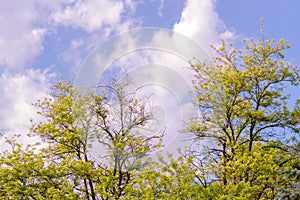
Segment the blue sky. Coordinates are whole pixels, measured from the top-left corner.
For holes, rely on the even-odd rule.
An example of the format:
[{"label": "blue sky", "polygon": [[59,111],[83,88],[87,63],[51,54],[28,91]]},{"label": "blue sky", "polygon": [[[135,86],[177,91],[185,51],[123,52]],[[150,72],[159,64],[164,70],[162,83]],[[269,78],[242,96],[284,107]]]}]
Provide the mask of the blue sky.
[{"label": "blue sky", "polygon": [[[260,16],[265,18],[265,38],[288,39],[292,46],[291,50],[287,52],[287,59],[294,59],[296,65],[300,66],[300,2],[296,0],[283,1],[275,0],[247,0],[243,1],[235,0],[121,0],[31,0],[24,1],[18,0],[10,1],[1,1],[0,6],[0,62],[0,131],[7,134],[18,133],[24,134],[29,126],[29,118],[39,119],[35,114],[36,110],[30,103],[49,95],[51,85],[57,78],[60,73],[66,78],[77,75],[74,73],[79,70],[84,60],[97,45],[116,34],[136,28],[151,27],[166,28],[180,33],[200,44],[209,52],[209,44],[219,44],[221,38],[238,43],[245,37],[259,37]],[[138,60],[134,56],[131,60]],[[141,65],[144,60],[139,60]],[[161,56],[158,60],[162,60]]]}]

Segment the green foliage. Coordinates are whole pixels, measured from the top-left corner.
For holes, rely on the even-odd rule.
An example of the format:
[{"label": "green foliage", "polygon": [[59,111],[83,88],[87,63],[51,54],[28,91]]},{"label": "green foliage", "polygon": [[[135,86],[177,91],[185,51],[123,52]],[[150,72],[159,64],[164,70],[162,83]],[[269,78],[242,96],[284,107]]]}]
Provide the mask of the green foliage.
[{"label": "green foliage", "polygon": [[175,199],[203,199],[203,194],[202,187],[198,185],[195,179],[196,169],[192,165],[192,158],[188,156],[183,156],[183,155],[175,159],[170,156],[167,161],[162,157],[160,157],[159,162],[155,162],[153,165],[149,165],[145,170],[138,173],[138,180],[135,186],[135,192],[129,195],[128,199]]},{"label": "green foliage", "polygon": [[291,46],[282,39],[278,42],[271,40],[261,40],[255,41],[251,39],[244,41],[244,49],[234,49],[232,44],[226,45],[224,40],[220,48],[215,48],[216,56],[209,62],[190,64],[195,74],[193,81],[198,106],[202,116],[191,120],[191,124],[187,131],[195,133],[196,138],[203,143],[212,143],[206,151],[201,152],[205,161],[198,164],[206,176],[202,177],[201,183],[207,183],[219,193],[219,199],[271,199],[276,197],[278,187],[291,187],[291,181],[283,178],[279,172],[290,168],[294,161],[289,155],[285,155],[282,151],[283,146],[274,145],[271,141],[277,138],[288,138],[287,129],[290,134],[299,132],[299,111],[297,104],[294,110],[288,109],[288,95],[284,95],[284,90],[287,85],[298,86],[300,80],[297,68],[290,63],[283,60],[283,51]]},{"label": "green foliage", "polygon": [[[194,90],[200,115],[192,119],[187,131],[194,133],[193,144],[199,141],[200,147],[187,149],[176,158],[172,156],[155,158],[147,156],[153,151],[160,151],[163,133],[156,133],[148,127],[153,117],[147,106],[147,99],[137,99],[135,91],[128,90],[126,83],[115,82],[111,85],[99,86],[82,90],[74,88],[71,81],[61,80],[54,85],[51,97],[38,101],[35,105],[43,118],[41,122],[33,123],[29,136],[40,138],[41,143],[25,146],[18,143],[17,138],[5,139],[11,148],[0,153],[0,199],[100,199],[104,200],[117,199],[179,199],[195,200],[201,199],[299,199],[300,165],[299,143],[295,134],[299,133],[300,100],[297,101],[294,109],[290,109],[288,104],[289,96],[284,94],[286,85],[298,86],[300,80],[297,68],[290,63],[285,61],[283,51],[290,47],[285,40],[245,40],[244,49],[234,49],[232,44],[227,45],[223,42],[221,48],[215,48],[215,57],[209,62],[191,64],[194,74]],[[287,138],[291,139],[289,143],[285,142]]]},{"label": "green foliage", "polygon": [[[44,121],[32,125],[31,136],[38,136],[44,143],[36,150],[29,147],[23,150],[21,146],[15,141],[9,141],[14,147],[11,152],[4,152],[1,156],[1,167],[2,195],[14,199],[22,199],[26,198],[41,199],[121,199],[127,187],[131,186],[136,182],[132,174],[134,170],[141,170],[146,163],[146,154],[159,149],[161,145],[161,138],[160,133],[147,135],[140,132],[152,118],[151,114],[145,109],[145,105],[141,103],[135,98],[134,93],[125,93],[125,85],[116,83],[112,86],[99,87],[92,94],[91,89],[84,93],[75,90],[70,81],[60,80],[53,88],[52,98],[48,98],[35,104],[39,109],[39,114],[44,117]],[[101,147],[98,159],[94,154],[96,147]]]},{"label": "green foliage", "polygon": [[278,191],[278,187],[290,188],[292,184],[290,180],[281,175],[281,171],[288,170],[292,168],[293,163],[297,163],[297,160],[290,156],[285,152],[282,151],[277,144],[263,144],[258,142],[254,144],[253,151],[250,152],[242,148],[242,152],[237,152],[234,158],[226,163],[226,166],[222,163],[217,167],[222,176],[226,176],[226,185],[223,181],[216,184],[222,198],[227,199],[241,198],[242,199],[274,199]]},{"label": "green foliage", "polygon": [[277,199],[295,200],[300,198],[300,162],[299,164],[300,159],[300,155],[299,150],[300,144],[297,140],[297,142],[292,145],[293,146],[288,146],[286,147],[286,151],[289,155],[298,160],[299,161],[293,164],[291,169],[287,169],[282,171],[281,172],[285,179],[292,181],[292,183],[290,187],[281,187],[277,188],[279,192],[276,198]]}]

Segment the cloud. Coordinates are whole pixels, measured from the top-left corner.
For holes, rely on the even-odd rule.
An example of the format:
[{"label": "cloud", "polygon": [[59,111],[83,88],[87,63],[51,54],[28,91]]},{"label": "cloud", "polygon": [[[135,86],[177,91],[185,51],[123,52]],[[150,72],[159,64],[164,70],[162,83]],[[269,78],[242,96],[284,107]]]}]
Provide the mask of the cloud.
[{"label": "cloud", "polygon": [[127,9],[135,9],[135,3],[132,1],[124,1],[110,0],[112,1],[104,0],[87,0],[83,1],[76,1],[72,4],[67,5],[59,11],[54,13],[52,17],[54,21],[58,24],[66,26],[72,26],[76,28],[81,28],[89,32],[92,32],[99,29],[106,29],[107,32],[110,33],[112,29],[116,28],[117,26],[121,25],[122,13]]},{"label": "cloud", "polygon": [[0,26],[2,27],[0,31],[0,65],[15,69],[19,69],[30,68],[33,60],[44,50],[43,45],[43,40],[46,35],[57,34],[57,28],[60,26],[78,28],[91,33],[101,29],[107,36],[114,31],[122,31],[127,30],[136,24],[137,20],[125,17],[124,13],[127,14],[135,10],[136,3],[131,0],[81,0],[77,1],[71,0],[44,0],[46,1],[33,0],[21,1],[19,0],[3,1],[0,7]]},{"label": "cloud", "polygon": [[[76,68],[82,63],[85,55],[87,55],[90,50],[94,48],[96,44],[110,37],[114,33],[123,32],[139,26],[142,22],[139,18],[130,16],[136,11],[136,7],[139,2],[131,0],[81,0],[75,2],[66,4],[53,12],[50,17],[51,21],[58,27],[62,26],[68,28],[82,30],[86,33],[83,37],[78,37],[70,38],[70,43],[66,48],[62,54],[62,58]],[[79,41],[80,45],[73,45]]]},{"label": "cloud", "polygon": [[[0,104],[0,132],[5,134],[8,137],[14,134],[22,134],[22,139],[26,138],[24,134],[28,132],[30,125],[30,119],[37,120],[41,118],[36,114],[36,108],[31,104],[38,100],[49,96],[50,85],[49,80],[55,76],[55,74],[51,73],[47,70],[42,71],[38,70],[29,69],[24,73],[16,73],[14,74],[6,71],[0,75],[0,91],[1,95]],[[3,147],[1,143],[3,143],[3,137],[0,141],[0,146]]]},{"label": "cloud", "polygon": [[66,3],[72,0],[47,0],[43,1],[33,0],[22,1],[18,0],[12,0],[10,1],[2,1],[0,8],[0,26],[2,27],[0,30],[0,65],[15,69],[19,69],[30,68],[30,65],[34,58],[40,54],[43,50],[43,38],[48,32],[49,24],[47,23],[49,20],[47,14]]},{"label": "cloud", "polygon": [[[130,13],[134,12],[136,8],[136,1],[130,0],[51,0],[40,1],[36,0],[21,1],[13,0],[0,5],[0,26],[6,28],[0,29],[0,63],[15,69],[23,68],[21,73],[13,73],[6,71],[0,75],[0,92],[2,93],[0,101],[0,128],[7,133],[19,133],[29,129],[29,117],[35,117],[35,109],[31,106],[32,102],[47,96],[51,77],[48,72],[30,69],[30,62],[43,51],[43,41],[46,35],[57,34],[58,27],[73,28],[88,32],[86,38],[70,38],[70,42],[66,46],[67,52],[61,52],[65,60],[70,61],[75,60],[76,64],[80,63],[83,55],[84,47],[90,49],[101,39],[108,36],[115,31],[124,31],[133,27],[139,22],[131,17]],[[210,0],[188,0],[178,22],[173,27],[174,31],[181,33],[203,45],[207,49],[210,44],[218,42],[221,36],[227,39],[233,38],[235,34],[227,29],[215,10],[216,1]],[[127,64],[128,68],[145,64],[153,63],[168,66],[189,81],[189,75],[183,67],[189,65],[176,55],[161,51],[151,52],[149,51],[138,52],[129,58],[130,62],[123,56],[119,61],[120,66]],[[181,112],[170,105],[170,92],[164,88],[159,89],[154,84],[154,88],[158,93],[153,102],[161,105],[166,116],[171,118],[166,122],[169,127],[179,122],[174,122],[172,116],[177,116],[176,112]],[[171,83],[175,88],[179,87],[181,82],[174,80],[173,76],[163,76],[156,70],[153,74],[153,82],[159,82],[158,77],[162,83]],[[122,45],[133,46],[132,49],[140,47],[134,38],[124,38],[125,44],[119,42],[114,55],[119,54]],[[152,43],[165,44],[169,41],[168,36],[163,36],[158,34],[153,36]],[[164,0],[160,0],[160,6],[158,12],[162,14]],[[171,48],[183,49],[182,44],[177,43]],[[177,101],[173,95],[174,105]],[[175,132],[175,129],[168,132]],[[185,45],[184,49],[188,50]]]},{"label": "cloud", "polygon": [[[195,57],[201,60],[207,58],[205,53],[210,51],[210,44],[219,44],[221,38],[228,40],[234,39],[235,33],[227,29],[223,21],[219,18],[218,14],[215,10],[216,1],[212,0],[188,0],[181,14],[181,18],[173,27],[174,31],[186,36],[186,39],[182,36],[174,34],[167,34],[163,31],[153,35],[149,43],[149,47],[156,46],[162,46],[162,49],[151,49],[144,51],[137,50],[120,58],[117,62],[116,66],[127,66],[127,69],[134,68],[141,74],[144,74],[138,82],[140,84],[144,82],[150,82],[143,94],[149,95],[149,90],[154,93],[153,98],[149,99],[153,105],[158,105],[163,110],[166,117],[165,125],[167,126],[167,133],[164,139],[165,144],[171,145],[166,150],[176,151],[176,147],[186,144],[182,140],[178,134],[178,129],[184,127],[184,123],[188,121],[189,114],[194,113],[195,109],[192,105],[190,95],[185,102],[186,95],[180,95],[184,90],[187,94],[193,88],[191,81],[192,71],[187,69],[188,64],[187,60],[182,60],[182,57],[189,60]],[[114,52],[119,54],[121,47],[128,45],[133,49],[138,49],[141,47],[136,38],[132,37],[122,41],[123,46],[115,48]],[[150,65],[151,63],[169,67],[169,72],[173,71],[174,74],[162,72],[166,69],[162,67],[153,71],[148,72],[142,65]],[[189,46],[190,44],[188,39],[191,39],[203,46],[206,51]],[[171,52],[165,51],[165,49],[171,49],[175,52],[181,52],[181,55],[175,54]],[[180,86],[186,84],[185,88],[181,90]],[[181,116],[181,119],[175,119],[174,116]],[[175,105],[178,100],[180,105]],[[171,91],[171,96],[168,95]]]},{"label": "cloud", "polygon": [[160,0],[159,5],[158,12],[158,16],[162,17],[163,16],[164,4],[165,0]]},{"label": "cloud", "polygon": [[[46,1],[33,0],[21,1],[19,0],[1,1],[0,10],[0,51],[0,64],[1,70],[0,77],[0,90],[1,94],[0,103],[0,132],[8,136],[16,133],[21,134],[24,139],[30,125],[29,120],[31,118],[38,120],[35,109],[30,103],[49,95],[49,88],[52,83],[52,76],[54,75],[47,70],[38,70],[32,69],[34,61],[44,50],[44,45],[45,36],[51,36],[51,38],[64,34],[64,30],[71,31],[70,37],[68,42],[63,44],[66,49],[71,51],[68,53],[55,49],[54,53],[61,54],[66,61],[73,62],[79,64],[86,50],[103,38],[102,32],[109,34],[114,31],[123,31],[127,30],[135,24],[136,20],[126,16],[124,13],[134,11],[136,3],[131,0],[118,1],[104,0],[44,0]],[[85,37],[79,37],[72,32],[75,27],[86,32]],[[3,141],[1,137],[0,146],[2,147]],[[42,63],[37,63],[44,66],[48,64]],[[60,26],[66,28],[61,31]]]},{"label": "cloud", "polygon": [[21,67],[31,60],[31,58],[39,54],[42,48],[41,40],[45,33],[45,29],[40,28],[31,26],[31,23],[36,20],[38,15],[35,9],[34,3],[35,2],[31,0],[27,1],[21,1],[14,0],[10,1],[6,1],[1,3],[0,10],[0,26],[2,27],[0,30],[0,62],[11,67]]},{"label": "cloud", "polygon": [[208,51],[210,50],[210,45],[213,44],[218,43],[223,36],[227,36],[223,39],[234,39],[234,33],[227,29],[223,21],[219,18],[218,14],[215,10],[216,0],[188,0],[185,7],[182,12],[180,21],[173,26],[173,30],[183,34],[198,42]]},{"label": "cloud", "polygon": [[191,79],[188,72],[189,70],[185,68],[188,64],[188,60],[193,58],[193,56],[200,56],[204,57],[207,55],[201,55],[203,52],[200,47],[188,38],[180,34],[177,34],[170,30],[155,28],[147,28],[130,31],[129,33],[124,33],[117,36],[95,48],[93,52],[90,53],[78,75],[77,80],[80,84],[95,85],[105,70],[108,70],[104,74],[105,80],[111,80],[118,76],[123,77],[127,71],[130,84],[129,91],[132,91],[138,87],[143,86],[137,95],[142,98],[148,97],[149,103],[154,106],[154,110],[159,111],[153,114],[159,119],[157,125],[158,130],[166,128],[166,134],[163,141],[166,145],[165,150],[176,152],[177,147],[183,146],[183,142],[178,134],[178,129],[183,129],[183,125],[182,120],[187,121],[193,111],[191,96],[189,93],[192,88],[189,84]]}]

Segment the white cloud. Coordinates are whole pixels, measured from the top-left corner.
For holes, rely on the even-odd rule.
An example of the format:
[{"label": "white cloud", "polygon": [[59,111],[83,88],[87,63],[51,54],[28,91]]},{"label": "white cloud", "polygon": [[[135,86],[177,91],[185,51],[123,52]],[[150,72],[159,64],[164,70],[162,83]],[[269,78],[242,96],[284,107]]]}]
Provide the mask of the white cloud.
[{"label": "white cloud", "polygon": [[0,31],[0,64],[14,69],[29,68],[31,61],[43,51],[43,39],[46,34],[56,34],[56,25],[77,27],[90,32],[101,29],[107,36],[114,30],[121,31],[127,30],[135,24],[137,20],[129,19],[124,19],[122,14],[127,11],[134,11],[136,3],[131,0],[77,0],[44,0],[46,1],[32,0],[23,1],[17,0],[3,1],[0,4],[0,26],[2,27]]},{"label": "white cloud", "polygon": [[159,17],[163,17],[163,12],[164,8],[165,0],[149,0],[152,2],[158,3],[158,7],[157,14]]},{"label": "white cloud", "polygon": [[234,32],[230,31],[228,31],[228,30],[220,34],[220,38],[226,40],[231,40],[236,38],[236,36]]},{"label": "white cloud", "polygon": [[[66,49],[62,54],[63,59],[77,68],[83,62],[84,56],[92,49],[93,49],[98,42],[105,40],[110,37],[113,32],[123,32],[139,26],[142,21],[138,18],[132,18],[131,15],[135,11],[136,7],[139,2],[131,0],[80,0],[72,3],[64,4],[60,9],[56,9],[51,15],[51,21],[57,26],[61,26],[77,28],[85,31],[89,33],[85,38],[74,38]],[[74,45],[75,41],[80,43],[80,45]]]},{"label": "white cloud", "polygon": [[[81,57],[80,51],[83,46],[89,46],[86,48],[91,48],[99,38],[103,39],[103,36],[99,36],[99,29],[106,37],[113,31],[124,31],[130,29],[137,21],[131,18],[124,18],[123,13],[127,11],[132,13],[135,9],[136,3],[132,0],[127,0],[123,1],[117,0],[50,0],[46,1],[30,0],[26,1],[12,0],[5,3],[1,3],[0,10],[0,25],[5,28],[0,30],[0,62],[15,68],[24,68],[24,65],[40,54],[43,49],[42,42],[45,35],[48,34],[50,29],[56,29],[56,25],[82,29],[90,33],[89,38],[85,39],[79,38],[72,39],[67,52],[63,53],[66,60],[75,59],[77,63],[80,63]],[[7,71],[0,75],[0,90],[1,94],[0,105],[0,128],[8,133],[13,133],[28,130],[29,124],[29,118],[35,116],[35,110],[31,105],[32,102],[45,96],[49,87],[47,73],[35,70],[25,70],[24,73],[11,74]],[[207,49],[210,44],[218,42],[220,38],[230,39],[234,37],[234,33],[226,29],[225,25],[219,17],[215,10],[215,0],[188,0],[180,18],[179,22],[174,25],[173,30],[183,34],[201,44]],[[189,74],[181,67],[189,65],[181,60],[177,55],[157,50],[156,52],[152,52],[145,51],[130,57],[130,63],[123,58],[119,60],[121,64],[127,63],[128,68],[145,64],[153,63],[168,66],[188,81]],[[161,105],[165,113],[170,119],[167,123],[171,127],[175,127],[171,125],[180,123],[174,122],[172,116],[179,116],[175,112],[181,112],[173,107],[167,106],[170,100],[169,93],[163,87],[160,91],[156,86],[155,89],[159,94],[155,98],[155,102]],[[171,84],[178,89],[181,83],[172,76],[163,76],[159,73],[152,82],[166,82]],[[119,43],[117,47],[114,55],[119,54],[122,45],[128,45],[132,49],[139,47],[134,38],[123,38],[125,43]],[[163,44],[168,47],[168,42],[170,38],[158,34],[153,37],[152,43]],[[170,48],[183,49],[188,51],[188,48],[176,40],[175,44],[170,43]],[[160,0],[160,5],[158,13],[162,12],[164,0]],[[176,130],[170,130],[170,132],[176,132]],[[176,90],[171,92],[176,94]],[[184,104],[182,107],[188,106]]]},{"label": "white cloud", "polygon": [[82,61],[81,48],[86,45],[86,43],[83,39],[79,38],[80,39],[75,39],[71,41],[69,46],[67,50],[68,51],[63,52],[62,55],[64,60],[68,62],[74,63],[75,66],[79,66]]},{"label": "white cloud", "polygon": [[133,1],[124,1],[126,2],[115,0],[110,1],[106,0],[81,0],[79,1],[75,1],[75,3],[66,6],[61,10],[57,12],[53,13],[53,20],[57,23],[66,26],[73,26],[77,28],[81,28],[87,31],[91,32],[101,28],[107,29],[107,32],[110,33],[111,29],[116,28],[116,26],[121,25],[122,12],[124,12],[126,8],[133,9],[135,8]]},{"label": "white cloud", "polygon": [[[24,133],[28,130],[30,117],[35,118],[35,110],[31,103],[48,95],[51,80],[47,71],[32,70],[31,62],[43,51],[43,40],[47,34],[57,34],[57,25],[69,26],[76,26],[86,31],[93,31],[86,40],[79,38],[70,38],[69,51],[75,54],[73,58],[78,64],[81,60],[80,48],[86,45],[95,44],[95,41],[99,41],[99,37],[94,37],[95,33],[100,30],[109,34],[113,30],[121,31],[128,30],[136,20],[124,18],[123,13],[135,10],[136,3],[131,0],[118,1],[104,0],[44,0],[46,1],[32,0],[23,1],[18,0],[2,1],[0,4],[0,34],[0,65],[7,68],[0,75],[0,90],[1,94],[0,105],[0,132],[10,135],[14,133]],[[72,59],[70,53],[60,52],[64,55],[66,60]]]},{"label": "white cloud", "polygon": [[165,0],[160,0],[159,4],[158,13],[158,14],[161,18],[163,15],[164,6]]},{"label": "white cloud", "polygon": [[[50,96],[48,95],[50,86],[49,82],[55,74],[47,72],[48,70],[43,71],[30,69],[24,73],[13,74],[6,71],[0,75],[0,91],[1,95],[0,104],[0,132],[4,133],[8,137],[14,134],[21,134],[23,140],[26,138],[25,133],[28,133],[30,125],[30,119],[34,119],[36,120],[41,118],[36,114],[36,108],[31,104],[42,98]],[[0,141],[0,146],[3,147],[3,137]]]},{"label": "white cloud", "polygon": [[3,64],[8,67],[16,69],[25,68],[29,68],[30,62],[38,55],[42,52],[43,48],[42,42],[44,37],[47,33],[48,26],[47,22],[49,20],[46,13],[51,12],[66,3],[72,0],[50,0],[46,1],[30,0],[23,1],[17,0],[11,0],[9,1],[1,1],[0,6],[0,26],[2,27],[0,30],[0,64]]},{"label": "white cloud", "polygon": [[[163,141],[167,146],[165,150],[176,152],[177,147],[181,147],[184,143],[178,134],[178,129],[183,129],[183,120],[187,121],[193,111],[192,103],[189,94],[193,87],[189,85],[190,81],[189,69],[182,68],[188,66],[187,60],[191,59],[195,55],[205,57],[202,53],[201,48],[194,43],[188,38],[164,29],[155,29],[155,31],[146,28],[120,35],[118,39],[114,38],[106,44],[98,46],[90,55],[86,60],[84,66],[79,73],[78,82],[94,85],[107,66],[109,71],[117,71],[125,76],[125,71],[111,68],[121,66],[123,70],[127,70],[130,82],[129,92],[133,88],[144,86],[139,92],[139,96],[150,96],[149,100],[152,105],[160,111],[156,116],[160,118],[158,125],[166,126],[166,134]],[[110,78],[115,78],[117,74],[113,74]],[[106,74],[105,79],[110,75]],[[165,127],[157,127],[159,129]]]},{"label": "white cloud", "polygon": [[6,1],[1,3],[0,10],[0,26],[2,27],[0,30],[0,60],[2,64],[5,64],[11,67],[21,67],[33,57],[37,55],[42,49],[41,40],[44,34],[45,34],[45,30],[37,27],[33,28],[30,24],[37,19],[37,13],[35,9],[34,3],[35,2],[31,0],[27,1],[20,1],[15,0],[11,1]]},{"label": "white cloud", "polygon": [[[186,36],[186,38],[175,34],[173,36],[162,31],[154,35],[149,43],[149,47],[156,46],[162,48],[154,49],[150,49],[146,51],[135,51],[131,54],[126,55],[117,60],[117,66],[127,66],[128,69],[133,68],[140,69],[140,74],[149,73],[138,79],[138,84],[149,81],[152,86],[148,86],[144,93],[149,95],[149,91],[153,92],[155,98],[149,99],[154,104],[162,107],[168,119],[166,120],[167,130],[164,143],[170,145],[166,150],[172,150],[176,152],[176,148],[183,145],[183,141],[177,135],[177,129],[184,128],[179,126],[183,119],[187,123],[188,115],[195,112],[195,108],[192,106],[191,99],[186,99],[189,101],[178,103],[181,105],[177,105],[168,106],[173,99],[175,103],[177,98],[182,101],[183,99],[181,95],[183,91],[192,90],[191,77],[191,71],[184,67],[189,65],[187,61],[182,60],[182,56],[186,59],[191,60],[194,56],[199,59],[203,59],[207,58],[206,53],[200,49],[190,46],[191,44],[188,38],[192,39],[203,46],[207,52],[210,52],[210,44],[218,44],[221,38],[230,40],[234,38],[234,33],[227,29],[215,10],[216,1],[212,0],[188,0],[178,23],[174,24],[173,30]],[[145,45],[141,46],[136,42],[137,38],[127,38],[122,41],[123,46],[119,44],[113,53],[120,54],[120,49],[125,48],[126,44],[131,49],[137,49],[141,47],[145,47]],[[163,67],[154,71],[148,70],[151,72],[144,71],[142,65],[152,64],[159,64],[170,68],[170,72],[174,69],[174,74],[166,74]],[[168,92],[172,92],[173,96],[167,96]],[[179,88],[186,83],[184,90]],[[175,119],[174,116],[179,116],[181,119]],[[162,87],[156,87],[159,82]],[[164,50],[173,50],[174,53]],[[176,138],[179,140],[171,141]],[[181,56],[175,53],[181,53]],[[117,56],[112,56],[116,58]]]},{"label": "white cloud", "polygon": [[180,21],[174,25],[173,30],[183,34],[198,42],[208,51],[210,50],[209,46],[212,44],[218,43],[222,37],[222,33],[225,33],[226,39],[233,39],[235,34],[226,29],[224,22],[219,18],[218,14],[215,9],[216,0],[188,0],[184,9],[181,15]]}]

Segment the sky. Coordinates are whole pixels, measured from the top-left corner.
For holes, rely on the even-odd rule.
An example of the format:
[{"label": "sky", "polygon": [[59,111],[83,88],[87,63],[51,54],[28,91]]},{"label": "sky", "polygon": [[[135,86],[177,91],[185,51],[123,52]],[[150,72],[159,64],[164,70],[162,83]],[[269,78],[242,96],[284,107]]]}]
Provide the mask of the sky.
[{"label": "sky", "polygon": [[[174,115],[185,116],[193,109],[180,98],[184,96],[178,88],[183,85],[189,89],[189,72],[183,72],[182,66],[186,68],[187,62],[182,58],[191,59],[188,57],[199,50],[185,46],[182,52],[179,45],[198,45],[204,57],[209,56],[210,52],[210,44],[218,45],[221,39],[231,41],[238,45],[244,37],[260,37],[260,18],[264,16],[265,38],[287,39],[293,47],[286,54],[288,60],[294,59],[295,65],[300,66],[300,2],[296,0],[283,1],[275,0],[243,0],[112,0],[12,0],[8,1],[0,0],[0,132],[9,135],[16,133],[23,135],[27,132],[30,125],[29,119],[40,120],[32,103],[39,99],[50,96],[51,85],[57,81],[60,73],[66,79],[72,77],[81,76],[89,79],[92,74],[86,67],[91,60],[108,58],[107,55],[112,55],[110,66],[120,66],[127,70],[132,68],[131,74],[136,73],[140,76],[148,77],[153,87],[148,89],[146,93],[156,93],[153,98],[154,105],[157,117],[165,124],[177,124],[183,117],[177,119]],[[148,26],[160,31],[152,35],[147,44],[140,41],[132,35],[125,35],[135,30],[142,30],[140,34],[149,33],[152,29],[145,30]],[[109,67],[100,69],[108,73],[98,72],[93,75],[103,75],[105,80],[109,75]],[[113,38],[117,38],[118,44],[124,44],[117,47],[112,45]],[[180,34],[178,38],[167,36],[170,32]],[[295,96],[299,95],[299,90],[291,90]],[[157,70],[149,71],[149,66],[155,64],[152,68]],[[154,51],[145,47],[153,45]],[[105,42],[109,44],[108,48],[104,46]],[[143,50],[137,50],[142,44]],[[165,140],[172,140],[172,135]]]}]

